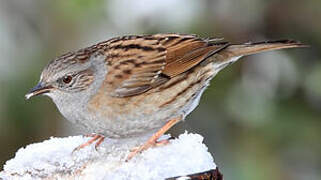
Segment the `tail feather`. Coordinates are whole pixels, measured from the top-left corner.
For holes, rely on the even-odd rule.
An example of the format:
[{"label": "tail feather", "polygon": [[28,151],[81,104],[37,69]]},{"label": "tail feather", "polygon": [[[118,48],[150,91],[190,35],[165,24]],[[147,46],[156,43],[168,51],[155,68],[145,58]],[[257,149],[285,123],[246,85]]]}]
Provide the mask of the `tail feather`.
[{"label": "tail feather", "polygon": [[281,49],[292,48],[304,47],[308,47],[308,46],[297,41],[289,40],[279,40],[277,41],[269,41],[252,43],[238,44],[233,44],[229,45],[226,49],[222,51],[222,53],[228,55],[228,57],[235,57],[249,55],[263,52]]}]

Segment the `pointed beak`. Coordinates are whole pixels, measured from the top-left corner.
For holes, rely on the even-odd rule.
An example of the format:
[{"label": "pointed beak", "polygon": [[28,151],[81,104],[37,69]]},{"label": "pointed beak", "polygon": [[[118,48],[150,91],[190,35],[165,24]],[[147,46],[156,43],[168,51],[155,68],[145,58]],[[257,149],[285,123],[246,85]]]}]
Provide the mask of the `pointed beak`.
[{"label": "pointed beak", "polygon": [[45,86],[44,83],[40,82],[26,94],[25,97],[27,100],[32,97],[35,96],[50,92],[51,90],[52,88],[53,90],[52,86]]}]

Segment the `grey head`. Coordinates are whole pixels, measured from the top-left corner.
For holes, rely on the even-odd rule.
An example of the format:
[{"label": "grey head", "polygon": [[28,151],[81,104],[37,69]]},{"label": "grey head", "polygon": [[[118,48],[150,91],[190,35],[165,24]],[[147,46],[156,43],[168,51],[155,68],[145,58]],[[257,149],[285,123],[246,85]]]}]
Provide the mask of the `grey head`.
[{"label": "grey head", "polygon": [[47,95],[54,101],[60,111],[68,120],[71,112],[74,112],[76,107],[81,112],[83,106],[88,102],[89,98],[97,92],[103,81],[107,72],[106,66],[105,64],[106,56],[102,51],[92,50],[87,48],[78,51],[65,54],[51,61],[43,70],[41,74],[39,83],[26,94],[26,99],[39,95]]}]

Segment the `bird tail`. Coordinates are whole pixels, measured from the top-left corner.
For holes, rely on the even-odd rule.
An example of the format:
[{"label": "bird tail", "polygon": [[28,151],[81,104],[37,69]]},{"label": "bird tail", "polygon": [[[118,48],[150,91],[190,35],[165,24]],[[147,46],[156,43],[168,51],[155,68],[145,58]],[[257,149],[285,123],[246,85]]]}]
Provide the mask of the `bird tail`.
[{"label": "bird tail", "polygon": [[289,40],[279,40],[275,41],[269,41],[253,43],[237,44],[230,44],[226,49],[221,52],[229,57],[236,57],[249,55],[269,51],[281,49],[293,48],[304,47],[308,47],[308,46],[297,41]]},{"label": "bird tail", "polygon": [[237,44],[227,44],[218,52],[214,53],[210,56],[209,57],[207,62],[213,62],[215,70],[219,71],[230,64],[231,64],[235,62],[241,57],[248,55],[269,51],[281,49],[291,48],[304,47],[308,47],[308,46],[296,41],[290,40],[280,40],[276,41],[270,41],[253,43]]}]

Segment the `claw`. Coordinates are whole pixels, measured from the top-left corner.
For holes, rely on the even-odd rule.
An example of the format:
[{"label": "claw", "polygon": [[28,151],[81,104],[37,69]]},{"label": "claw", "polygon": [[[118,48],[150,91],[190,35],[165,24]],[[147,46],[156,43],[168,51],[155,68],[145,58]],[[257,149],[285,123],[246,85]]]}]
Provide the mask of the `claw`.
[{"label": "claw", "polygon": [[127,163],[130,159],[131,159],[137,154],[138,154],[147,149],[151,147],[165,145],[169,143],[169,140],[162,140],[158,142],[157,141],[164,133],[177,123],[182,119],[181,115],[180,117],[172,119],[165,124],[162,128],[151,137],[150,137],[146,143],[141,146],[137,147],[132,150],[131,151],[126,160]]},{"label": "claw", "polygon": [[105,137],[103,135],[95,134],[91,134],[87,135],[84,136],[88,137],[92,137],[93,138],[88,141],[80,145],[73,150],[72,153],[74,153],[74,152],[79,150],[85,147],[90,145],[96,141],[98,141],[95,144],[95,148],[97,151],[98,146],[102,143]]}]

